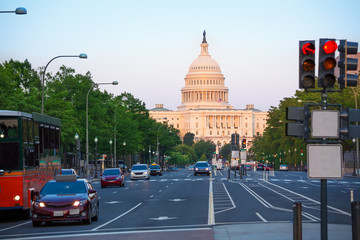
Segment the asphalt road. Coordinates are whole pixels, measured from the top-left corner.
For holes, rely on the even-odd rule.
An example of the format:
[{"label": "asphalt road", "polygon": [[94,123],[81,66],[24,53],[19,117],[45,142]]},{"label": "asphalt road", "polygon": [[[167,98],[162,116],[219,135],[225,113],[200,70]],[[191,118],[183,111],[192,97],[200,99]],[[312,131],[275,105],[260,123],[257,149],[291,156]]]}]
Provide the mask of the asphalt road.
[{"label": "asphalt road", "polygon": [[[19,219],[18,215],[0,214],[0,239],[53,239],[57,237],[70,237],[76,239],[102,239],[106,234],[106,239],[116,238],[120,234],[123,239],[143,239],[145,235],[147,239],[174,239],[214,239],[212,227],[225,224],[268,223],[291,222],[293,217],[292,208],[293,202],[301,202],[303,207],[303,223],[320,222],[320,180],[309,180],[304,172],[276,172],[267,176],[262,172],[251,171],[241,179],[231,171],[229,180],[227,171],[216,171],[211,178],[205,175],[195,176],[189,170],[181,169],[177,172],[164,172],[162,176],[152,176],[150,180],[140,180],[132,181],[126,176],[125,187],[111,187],[102,189],[99,182],[93,182],[93,186],[97,189],[100,197],[100,216],[99,221],[93,221],[90,226],[79,223],[62,222],[45,225],[39,228],[33,228],[30,220]],[[353,190],[356,202],[360,200],[360,178],[345,178],[341,180],[329,180],[327,189],[328,193],[328,224],[351,224],[350,203],[350,191]]]}]

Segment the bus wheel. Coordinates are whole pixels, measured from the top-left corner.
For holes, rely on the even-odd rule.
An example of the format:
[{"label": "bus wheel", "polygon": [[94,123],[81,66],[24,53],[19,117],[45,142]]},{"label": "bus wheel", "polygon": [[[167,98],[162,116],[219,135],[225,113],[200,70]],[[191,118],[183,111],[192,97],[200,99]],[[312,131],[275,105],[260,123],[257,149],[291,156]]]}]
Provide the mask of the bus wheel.
[{"label": "bus wheel", "polygon": [[21,214],[20,217],[21,215],[23,219],[31,219],[32,215],[31,214],[31,209],[27,209],[25,210],[21,210]]}]

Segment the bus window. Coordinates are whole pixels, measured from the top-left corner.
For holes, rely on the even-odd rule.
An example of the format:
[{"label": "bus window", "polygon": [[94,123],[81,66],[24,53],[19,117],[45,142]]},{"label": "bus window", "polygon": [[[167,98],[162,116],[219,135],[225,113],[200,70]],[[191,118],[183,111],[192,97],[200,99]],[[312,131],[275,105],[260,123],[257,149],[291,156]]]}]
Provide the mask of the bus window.
[{"label": "bus window", "polygon": [[2,142],[4,143],[0,143],[0,169],[7,170],[15,170],[19,169],[19,163],[20,159],[19,154],[19,143],[17,142]]},{"label": "bus window", "polygon": [[29,119],[28,120],[28,140],[29,144],[33,144],[34,142],[34,131],[33,120]]},{"label": "bus window", "polygon": [[22,131],[23,137],[22,135],[23,141],[23,143],[26,144],[28,143],[28,128],[27,119],[23,118],[22,121]]},{"label": "bus window", "polygon": [[40,153],[44,153],[44,125],[42,124],[40,124],[39,132],[40,144]]},{"label": "bus window", "polygon": [[60,129],[58,128],[56,128],[55,133],[55,147],[57,150],[60,146]]},{"label": "bus window", "polygon": [[0,118],[0,134],[3,134],[3,138],[18,138],[18,120],[16,119],[6,119]]},{"label": "bus window", "polygon": [[34,136],[35,144],[39,144],[39,138],[40,140],[39,135],[39,124],[38,122],[34,122]]},{"label": "bus window", "polygon": [[50,146],[49,142],[50,144],[49,136],[50,138],[50,132],[49,134],[50,130],[49,125],[44,125],[44,149],[48,149],[50,148],[49,144]]}]

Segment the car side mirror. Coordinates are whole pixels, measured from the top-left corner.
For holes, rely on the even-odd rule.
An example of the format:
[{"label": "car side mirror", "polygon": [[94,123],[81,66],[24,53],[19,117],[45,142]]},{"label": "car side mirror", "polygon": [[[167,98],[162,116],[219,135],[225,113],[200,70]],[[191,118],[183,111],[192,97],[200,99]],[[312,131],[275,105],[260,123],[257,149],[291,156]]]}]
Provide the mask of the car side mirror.
[{"label": "car side mirror", "polygon": [[97,191],[93,189],[89,189],[89,194],[95,194]]}]

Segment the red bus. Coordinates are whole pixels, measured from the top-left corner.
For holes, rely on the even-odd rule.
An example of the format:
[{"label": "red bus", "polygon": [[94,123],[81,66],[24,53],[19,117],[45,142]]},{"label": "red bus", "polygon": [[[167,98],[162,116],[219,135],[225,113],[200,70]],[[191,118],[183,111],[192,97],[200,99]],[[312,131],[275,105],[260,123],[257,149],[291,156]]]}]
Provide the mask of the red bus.
[{"label": "red bus", "polygon": [[30,213],[33,191],[40,191],[43,185],[50,180],[54,178],[55,173],[61,168],[60,143],[60,132],[61,120],[56,118],[36,113],[31,114],[17,111],[0,110],[0,212],[11,210],[21,210],[25,217],[30,217]]}]

